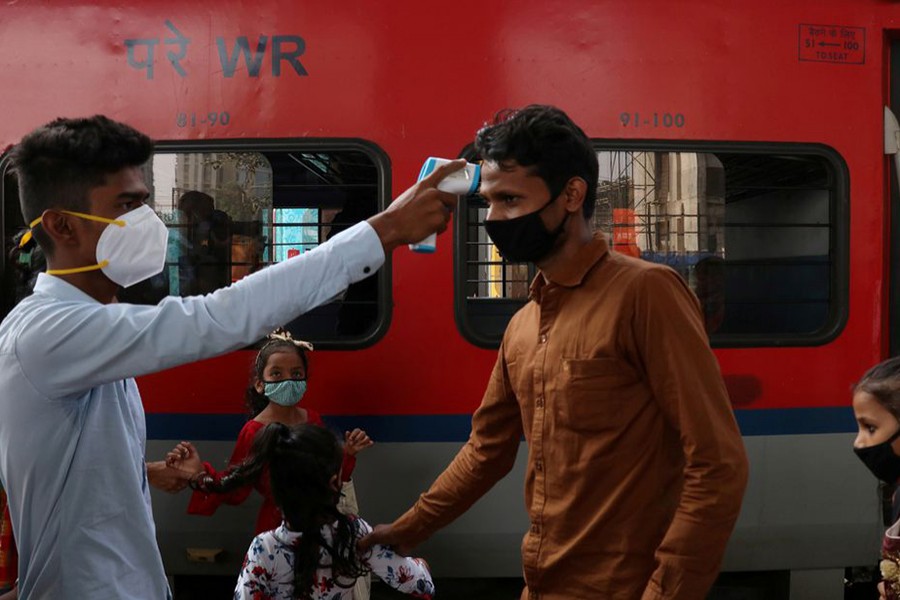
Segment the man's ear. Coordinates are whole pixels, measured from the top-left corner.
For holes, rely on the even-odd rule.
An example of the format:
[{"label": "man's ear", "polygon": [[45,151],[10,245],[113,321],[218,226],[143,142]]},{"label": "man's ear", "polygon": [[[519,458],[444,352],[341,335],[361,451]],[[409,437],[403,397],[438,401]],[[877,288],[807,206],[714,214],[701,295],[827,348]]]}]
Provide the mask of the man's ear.
[{"label": "man's ear", "polygon": [[55,247],[64,246],[77,246],[79,237],[78,231],[72,227],[71,217],[63,212],[53,209],[49,209],[43,212],[41,226],[45,234],[50,237]]},{"label": "man's ear", "polygon": [[582,206],[586,198],[587,188],[587,184],[585,180],[580,177],[574,177],[569,180],[564,188],[563,193],[565,201],[565,207],[567,211],[573,213],[582,210]]}]

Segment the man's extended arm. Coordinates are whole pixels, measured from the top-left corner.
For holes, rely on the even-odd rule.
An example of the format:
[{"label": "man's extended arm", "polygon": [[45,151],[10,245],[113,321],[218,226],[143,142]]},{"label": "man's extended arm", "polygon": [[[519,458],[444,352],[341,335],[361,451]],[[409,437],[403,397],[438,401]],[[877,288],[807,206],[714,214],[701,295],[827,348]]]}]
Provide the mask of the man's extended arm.
[{"label": "man's extended arm", "polygon": [[471,437],[451,463],[413,507],[390,526],[377,526],[375,533],[365,538],[364,547],[377,543],[397,545],[402,549],[417,545],[462,514],[504,476],[510,471],[514,463],[522,434],[522,423],[519,407],[510,385],[501,347],[500,354],[492,374],[481,405],[473,416]]},{"label": "man's extended arm", "polygon": [[401,194],[387,210],[345,231],[311,251],[248,276],[234,284],[208,295],[183,298],[167,297],[156,306],[61,301],[50,310],[34,312],[31,323],[16,340],[15,350],[26,376],[40,392],[53,399],[85,390],[100,384],[150,373],[233,350],[258,340],[262,335],[336,296],[350,284],[373,274],[384,263],[385,255],[401,243],[418,241],[432,231],[444,229],[457,197],[434,189],[441,178],[464,163],[456,160]]}]

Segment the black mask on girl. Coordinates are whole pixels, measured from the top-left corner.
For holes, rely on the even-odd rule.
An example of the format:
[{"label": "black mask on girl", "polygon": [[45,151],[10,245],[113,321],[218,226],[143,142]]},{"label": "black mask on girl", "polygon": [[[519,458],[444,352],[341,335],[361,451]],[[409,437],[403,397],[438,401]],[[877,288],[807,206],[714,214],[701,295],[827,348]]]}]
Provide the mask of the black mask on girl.
[{"label": "black mask on girl", "polygon": [[900,477],[900,456],[894,453],[891,444],[900,437],[900,429],[891,438],[886,441],[876,445],[864,448],[854,448],[854,451],[862,461],[879,480],[892,484],[897,482]]},{"label": "black mask on girl", "polygon": [[503,258],[511,262],[537,262],[546,256],[552,249],[556,241],[562,232],[569,215],[568,211],[559,226],[552,231],[548,231],[540,217],[540,213],[557,199],[558,195],[553,197],[543,206],[534,212],[508,220],[485,220],[483,223],[487,233]]}]

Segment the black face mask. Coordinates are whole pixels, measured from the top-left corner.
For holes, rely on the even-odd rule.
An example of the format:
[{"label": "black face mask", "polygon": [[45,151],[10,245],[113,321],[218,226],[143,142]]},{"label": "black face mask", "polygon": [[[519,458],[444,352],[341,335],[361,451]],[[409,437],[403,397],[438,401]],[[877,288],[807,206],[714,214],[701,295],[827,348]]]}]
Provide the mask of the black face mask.
[{"label": "black face mask", "polygon": [[516,218],[505,220],[485,220],[483,224],[488,235],[504,259],[511,262],[537,262],[546,256],[553,248],[556,241],[562,232],[569,215],[568,211],[559,226],[548,232],[539,214],[556,200],[558,196],[553,196],[545,205],[536,211]]},{"label": "black face mask", "polygon": [[854,451],[862,461],[879,480],[892,484],[897,482],[900,477],[900,456],[894,453],[891,444],[900,437],[900,429],[891,438],[884,442],[876,445],[864,448],[854,448]]}]

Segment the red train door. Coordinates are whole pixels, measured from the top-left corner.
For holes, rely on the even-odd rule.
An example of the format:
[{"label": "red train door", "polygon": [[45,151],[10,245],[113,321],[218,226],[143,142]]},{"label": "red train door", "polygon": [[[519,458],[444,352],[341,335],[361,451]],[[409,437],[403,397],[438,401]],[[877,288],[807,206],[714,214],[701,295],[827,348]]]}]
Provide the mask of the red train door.
[{"label": "red train door", "polygon": [[900,354],[900,310],[896,309],[900,301],[900,133],[896,128],[897,122],[896,118],[900,113],[900,37],[896,37],[890,44],[889,72],[890,114],[886,111],[885,118],[885,150],[889,174],[890,214],[890,286],[888,310],[889,330],[888,335],[890,356]]}]

